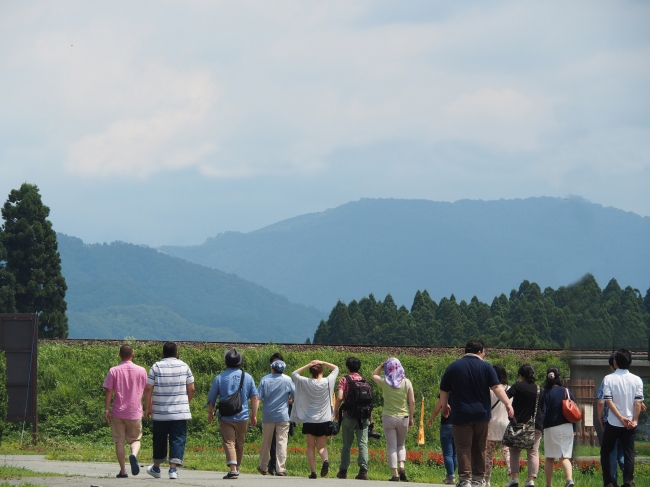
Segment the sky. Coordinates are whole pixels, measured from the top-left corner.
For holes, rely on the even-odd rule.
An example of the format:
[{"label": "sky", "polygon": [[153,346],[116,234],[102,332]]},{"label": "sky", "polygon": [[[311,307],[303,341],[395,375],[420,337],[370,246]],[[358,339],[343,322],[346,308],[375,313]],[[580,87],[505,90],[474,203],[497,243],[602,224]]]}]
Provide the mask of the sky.
[{"label": "sky", "polygon": [[24,182],[38,184],[56,230],[93,243],[119,240],[148,245],[195,245],[223,231],[250,231],[292,216],[319,211],[362,198],[413,198],[445,201],[575,195],[649,217],[650,211],[650,1],[589,2],[287,1],[31,1],[0,3],[0,199]]}]

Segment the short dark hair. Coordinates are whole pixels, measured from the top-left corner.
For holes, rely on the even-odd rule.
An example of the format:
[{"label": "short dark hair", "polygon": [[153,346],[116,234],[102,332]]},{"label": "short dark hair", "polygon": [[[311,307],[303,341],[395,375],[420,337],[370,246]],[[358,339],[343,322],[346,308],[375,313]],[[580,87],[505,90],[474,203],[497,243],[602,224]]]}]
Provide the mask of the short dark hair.
[{"label": "short dark hair", "polygon": [[471,340],[467,342],[465,349],[465,353],[469,353],[476,354],[482,352],[484,349],[484,342],[480,340]]},{"label": "short dark hair", "polygon": [[270,363],[272,363],[278,360],[284,361],[283,355],[278,352],[275,352],[270,358]]},{"label": "short dark hair", "polygon": [[134,352],[133,353],[133,349],[130,345],[126,344],[123,344],[120,348],[119,354],[122,359],[128,359],[132,357]]},{"label": "short dark hair", "polygon": [[503,385],[508,385],[508,381],[507,374],[506,370],[504,366],[500,364],[494,364],[493,367],[496,373],[500,383]]},{"label": "short dark hair", "polygon": [[317,378],[319,375],[323,373],[323,368],[322,364],[318,363],[309,367],[309,371],[313,378]]},{"label": "short dark hair", "polygon": [[[561,374],[560,375],[560,370],[556,367],[549,367],[547,370],[547,376],[544,384],[544,388],[550,390],[555,385],[562,385],[560,378]],[[554,376],[550,377],[551,373]]]},{"label": "short dark hair", "polygon": [[350,357],[346,359],[346,366],[351,373],[355,373],[359,371],[361,367],[361,360],[356,357]]},{"label": "short dark hair", "polygon": [[175,342],[166,342],[163,346],[163,358],[175,357],[177,356],[178,348]]},{"label": "short dark hair", "polygon": [[632,356],[630,351],[626,349],[620,349],[615,353],[616,368],[628,370],[632,362]]},{"label": "short dark hair", "polygon": [[615,367],[614,360],[616,356],[616,352],[612,352],[612,355],[611,353],[608,360],[609,362],[609,366],[611,367]]},{"label": "short dark hair", "polygon": [[535,375],[534,368],[529,364],[524,364],[520,366],[518,371],[518,375],[522,377],[526,380],[535,380]]}]

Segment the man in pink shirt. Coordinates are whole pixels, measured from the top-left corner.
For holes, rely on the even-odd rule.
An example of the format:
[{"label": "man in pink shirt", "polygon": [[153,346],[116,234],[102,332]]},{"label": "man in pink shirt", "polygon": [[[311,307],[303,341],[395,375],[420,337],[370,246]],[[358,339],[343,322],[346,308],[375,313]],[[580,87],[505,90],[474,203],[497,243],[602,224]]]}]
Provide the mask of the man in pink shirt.
[{"label": "man in pink shirt", "polygon": [[[120,349],[121,364],[111,368],[104,382],[105,394],[105,420],[111,423],[113,440],[116,444],[116,453],[120,467],[120,473],[115,476],[119,478],[127,478],[125,463],[125,441],[130,444],[131,453],[129,457],[132,475],[138,475],[140,469],[138,464],[137,455],[140,449],[140,441],[142,434],[142,417],[143,413],[142,398],[147,379],[147,373],[145,369],[133,363],[134,352],[130,345],[124,344]],[[111,400],[113,400],[113,409],[111,414]]]}]

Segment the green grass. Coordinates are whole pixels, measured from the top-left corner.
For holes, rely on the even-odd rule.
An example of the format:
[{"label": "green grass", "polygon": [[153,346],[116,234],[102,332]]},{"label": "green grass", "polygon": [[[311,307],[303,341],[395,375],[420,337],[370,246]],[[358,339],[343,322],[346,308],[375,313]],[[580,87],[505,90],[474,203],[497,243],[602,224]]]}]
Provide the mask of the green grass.
[{"label": "green grass", "polygon": [[10,483],[5,481],[5,482],[0,483],[0,487],[44,487],[39,484],[35,484],[30,482],[22,482],[19,484],[10,484]]},{"label": "green grass", "polygon": [[46,472],[36,472],[23,467],[18,467],[7,465],[0,465],[0,479],[4,480],[13,479],[17,479],[29,477],[45,477],[62,476],[61,474]]}]

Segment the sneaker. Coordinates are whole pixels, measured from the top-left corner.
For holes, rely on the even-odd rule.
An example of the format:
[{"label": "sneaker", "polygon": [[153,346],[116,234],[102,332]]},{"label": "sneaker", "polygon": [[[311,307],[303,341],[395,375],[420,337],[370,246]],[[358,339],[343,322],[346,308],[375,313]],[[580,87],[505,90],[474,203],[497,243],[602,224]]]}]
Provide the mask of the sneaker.
[{"label": "sneaker", "polygon": [[178,479],[179,476],[178,475],[177,469],[172,467],[172,468],[169,469],[169,478],[172,479]]},{"label": "sneaker", "polygon": [[534,480],[530,480],[525,482],[524,487],[535,487],[535,482]]},{"label": "sneaker", "polygon": [[311,479],[317,479],[317,477],[316,472],[311,472],[311,473],[308,478]]},{"label": "sneaker", "polygon": [[457,484],[457,487],[472,487],[472,482],[468,480],[462,480]]},{"label": "sneaker", "polygon": [[443,484],[450,485],[454,485],[456,484],[455,477],[445,477],[443,480]]},{"label": "sneaker", "polygon": [[129,460],[131,468],[131,471],[132,475],[136,476],[139,474],[140,470],[139,464],[137,459],[135,455],[131,454],[129,456]]},{"label": "sneaker", "polygon": [[[517,487],[519,484],[519,479],[517,478],[515,479],[513,479],[509,480],[505,487]],[[534,483],[533,484],[534,486]]]},{"label": "sneaker", "polygon": [[327,476],[329,469],[329,461],[327,460],[325,460],[322,465],[320,476],[323,477]]},{"label": "sneaker", "polygon": [[472,480],[471,482],[471,486],[474,487],[486,487],[486,480],[484,479],[480,480]]},{"label": "sneaker", "polygon": [[222,478],[225,479],[238,479],[239,475],[239,472],[237,471],[230,471]]},{"label": "sneaker", "polygon": [[155,478],[160,478],[161,476],[161,472],[159,467],[155,467],[153,464],[146,469],[146,472],[150,475]]},{"label": "sneaker", "polygon": [[389,479],[388,480],[390,481],[399,482],[400,480],[399,476],[393,476]]},{"label": "sneaker", "polygon": [[276,471],[275,476],[286,476],[288,475],[286,471],[282,472],[277,472]]},{"label": "sneaker", "polygon": [[567,480],[565,484],[565,487],[574,487],[574,481],[570,479],[571,480]]},{"label": "sneaker", "polygon": [[268,475],[269,473],[268,471],[264,470],[259,466],[257,466],[257,470],[260,474],[264,475]]},{"label": "sneaker", "polygon": [[364,480],[368,480],[368,471],[369,470],[361,468],[359,472],[355,479]]},{"label": "sneaker", "polygon": [[120,471],[116,476],[116,478],[128,478],[128,474],[126,473],[122,474]]},{"label": "sneaker", "polygon": [[347,469],[342,469],[337,472],[336,477],[340,479],[346,479],[347,477]]}]

